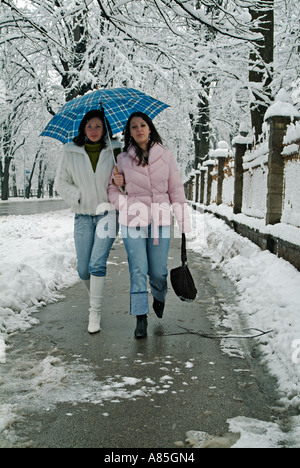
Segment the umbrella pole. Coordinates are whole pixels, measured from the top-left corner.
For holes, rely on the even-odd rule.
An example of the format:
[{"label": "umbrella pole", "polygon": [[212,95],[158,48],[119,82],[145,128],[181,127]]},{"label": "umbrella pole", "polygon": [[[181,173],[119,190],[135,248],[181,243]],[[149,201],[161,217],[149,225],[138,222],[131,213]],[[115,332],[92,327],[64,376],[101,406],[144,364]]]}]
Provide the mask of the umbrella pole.
[{"label": "umbrella pole", "polygon": [[[109,131],[106,120],[105,113],[104,114],[104,120],[107,133],[107,134],[109,141],[111,151],[114,163],[115,169],[116,174],[119,174],[117,164],[116,158],[115,158],[112,146],[112,144],[110,136]],[[119,187],[119,189],[124,195],[126,191],[123,187]],[[102,106],[103,111],[104,113],[104,110]]]},{"label": "umbrella pole", "polygon": [[115,167],[115,169],[117,172],[118,174],[117,162],[115,158],[112,146],[112,144],[110,136],[108,127],[106,121],[106,117],[104,116],[105,125],[107,133],[107,134],[109,141],[111,151]]}]

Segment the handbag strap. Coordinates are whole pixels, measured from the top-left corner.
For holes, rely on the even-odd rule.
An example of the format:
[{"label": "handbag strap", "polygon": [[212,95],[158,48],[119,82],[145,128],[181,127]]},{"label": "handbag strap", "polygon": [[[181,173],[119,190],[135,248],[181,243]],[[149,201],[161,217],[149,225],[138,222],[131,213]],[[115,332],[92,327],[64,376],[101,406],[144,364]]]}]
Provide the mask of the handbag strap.
[{"label": "handbag strap", "polygon": [[182,266],[184,266],[187,261],[186,243],[186,237],[184,233],[183,232],[182,237],[181,252],[181,256]]}]

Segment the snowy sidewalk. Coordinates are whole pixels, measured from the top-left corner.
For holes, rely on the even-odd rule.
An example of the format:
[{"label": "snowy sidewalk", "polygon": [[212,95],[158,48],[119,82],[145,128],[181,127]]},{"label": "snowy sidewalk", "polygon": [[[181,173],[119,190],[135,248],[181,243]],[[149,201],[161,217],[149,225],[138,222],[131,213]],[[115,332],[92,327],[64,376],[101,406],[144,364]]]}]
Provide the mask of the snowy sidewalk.
[{"label": "snowy sidewalk", "polygon": [[[292,345],[299,337],[299,274],[294,268],[235,234],[221,221],[210,215],[193,214],[195,230],[189,246],[209,259],[189,251],[189,263],[197,284],[199,296],[193,304],[182,304],[170,289],[166,315],[161,323],[151,313],[148,339],[138,342],[133,339],[134,322],[128,314],[129,302],[129,277],[124,247],[118,240],[110,258],[102,333],[92,338],[86,332],[87,297],[77,278],[73,240],[73,216],[67,211],[37,215],[1,218],[0,333],[1,387],[0,394],[0,445],[22,446],[28,443],[35,446],[156,447],[175,447],[174,442],[185,441],[188,432],[194,445],[206,443],[208,435],[216,436],[231,431],[243,434],[233,446],[295,446],[298,418],[286,420],[289,407],[295,415],[299,406],[299,367],[297,351]],[[245,334],[240,322],[249,327],[275,331],[259,339],[243,340],[212,340],[193,334],[186,334],[184,329],[208,333]],[[255,357],[263,354],[263,362],[278,379],[283,398],[280,403],[274,391],[274,384]],[[179,241],[173,241],[168,268],[179,265]],[[66,299],[61,301],[59,289],[66,286]],[[283,425],[272,422],[274,418],[284,420]],[[26,333],[10,336],[21,329]],[[41,304],[56,302],[40,309]],[[279,284],[275,292],[270,284]],[[230,276],[234,286],[223,274]]]}]

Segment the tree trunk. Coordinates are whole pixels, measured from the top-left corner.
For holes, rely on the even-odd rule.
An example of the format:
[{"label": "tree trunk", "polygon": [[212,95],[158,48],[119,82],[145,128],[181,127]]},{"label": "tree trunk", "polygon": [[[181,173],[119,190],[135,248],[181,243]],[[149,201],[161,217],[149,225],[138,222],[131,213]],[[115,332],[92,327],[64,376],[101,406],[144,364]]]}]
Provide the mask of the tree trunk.
[{"label": "tree trunk", "polygon": [[41,152],[41,147],[37,152],[35,156],[35,157],[32,168],[30,176],[28,180],[28,184],[25,190],[25,198],[30,198],[31,187],[32,179],[33,177],[36,164],[39,158],[39,156]]},{"label": "tree trunk", "polygon": [[39,168],[38,183],[38,187],[37,198],[41,198],[44,194],[44,189],[43,191],[44,186],[44,182],[45,174],[47,167],[47,165],[42,163],[44,163],[45,162],[41,159],[39,162]]},{"label": "tree trunk", "polygon": [[[84,18],[87,12],[84,10],[74,17],[73,24],[72,38],[73,46],[73,53],[69,61],[65,61],[62,57],[60,59],[64,69],[64,73],[62,76],[61,84],[66,91],[66,101],[68,102],[77,97],[83,95],[92,89],[91,83],[83,83],[76,79],[74,80],[74,70],[79,71],[83,69],[83,60],[87,50],[88,35],[86,29],[83,24]],[[92,69],[92,64],[90,64],[90,68]]]},{"label": "tree trunk", "polygon": [[54,194],[54,184],[55,180],[53,179],[49,179],[48,183],[49,185],[49,198],[53,198]]},{"label": "tree trunk", "polygon": [[1,184],[1,199],[4,201],[8,200],[9,196],[9,170],[12,159],[11,157],[5,157],[4,160],[4,171],[3,168],[2,161],[0,161]]},{"label": "tree trunk", "polygon": [[11,166],[12,170],[12,175],[11,180],[12,178],[12,184],[13,196],[15,199],[18,195],[16,179],[16,168],[14,162]]},{"label": "tree trunk", "polygon": [[195,169],[198,169],[198,164],[203,161],[208,154],[210,145],[210,110],[208,97],[210,88],[210,83],[206,78],[202,78],[201,82],[203,89],[203,93],[199,102],[200,112],[199,114],[200,118],[199,124],[200,124],[199,132],[200,146],[200,156],[199,161],[196,161]]},{"label": "tree trunk", "polygon": [[198,169],[199,164],[201,164],[204,159],[207,155],[209,151],[210,141],[210,111],[208,97],[210,84],[204,76],[201,80],[201,84],[203,89],[203,94],[199,95],[198,110],[198,116],[190,115],[194,141],[195,151],[194,169]]},{"label": "tree trunk", "polygon": [[271,85],[273,77],[274,43],[274,0],[260,0],[255,2],[253,6],[249,9],[253,20],[259,22],[255,32],[259,33],[263,36],[263,40],[255,42],[256,50],[250,53],[249,82],[256,84],[253,87],[253,93],[255,100],[250,107],[252,124],[255,134],[256,142],[262,133],[262,127],[264,120],[264,115],[270,102],[272,96]]}]

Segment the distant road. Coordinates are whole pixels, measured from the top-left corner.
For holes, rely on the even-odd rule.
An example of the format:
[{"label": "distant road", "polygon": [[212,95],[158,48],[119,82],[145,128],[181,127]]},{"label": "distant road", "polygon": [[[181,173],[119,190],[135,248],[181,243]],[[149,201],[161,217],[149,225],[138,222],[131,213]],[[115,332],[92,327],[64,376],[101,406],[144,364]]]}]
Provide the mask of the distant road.
[{"label": "distant road", "polygon": [[67,209],[68,205],[64,201],[60,199],[34,199],[24,200],[22,199],[18,200],[14,199],[11,201],[0,201],[0,216],[17,215],[27,215]]}]

